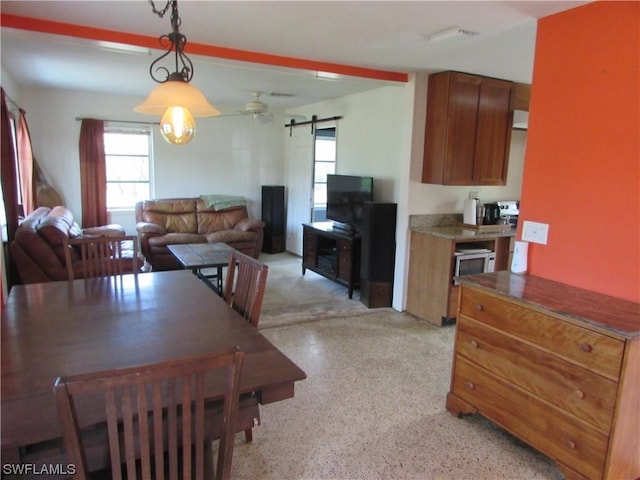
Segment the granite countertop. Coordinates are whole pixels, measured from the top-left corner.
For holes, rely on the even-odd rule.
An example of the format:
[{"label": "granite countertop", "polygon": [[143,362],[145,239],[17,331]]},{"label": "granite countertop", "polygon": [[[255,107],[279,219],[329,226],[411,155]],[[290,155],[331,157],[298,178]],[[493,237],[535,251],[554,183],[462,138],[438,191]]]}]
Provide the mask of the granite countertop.
[{"label": "granite countertop", "polygon": [[503,229],[499,230],[483,230],[466,227],[462,225],[462,214],[431,214],[429,215],[414,215],[410,216],[410,230],[413,232],[427,234],[455,240],[462,239],[484,239],[500,237],[516,237],[516,228],[505,225]]},{"label": "granite countertop", "polygon": [[626,338],[640,337],[640,304],[630,301],[610,296],[535,276],[514,274],[508,271],[456,277],[459,284],[501,295],[570,318],[577,323],[587,324],[622,336]]},{"label": "granite countertop", "polygon": [[412,232],[422,233],[455,240],[462,239],[477,238],[481,239],[485,238],[506,237],[512,237],[516,236],[516,229],[506,226],[506,228],[502,230],[480,230],[469,228],[459,225],[460,226],[440,227],[417,227],[411,228]]}]

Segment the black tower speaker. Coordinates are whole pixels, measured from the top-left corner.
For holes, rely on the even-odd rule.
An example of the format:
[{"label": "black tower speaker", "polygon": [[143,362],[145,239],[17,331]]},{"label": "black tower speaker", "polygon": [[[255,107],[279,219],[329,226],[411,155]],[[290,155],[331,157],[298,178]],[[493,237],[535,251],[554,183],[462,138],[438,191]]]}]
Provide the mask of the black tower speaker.
[{"label": "black tower speaker", "polygon": [[285,251],[285,232],[286,228],[285,221],[284,186],[262,186],[262,220],[265,222],[262,252],[269,253],[279,253]]},{"label": "black tower speaker", "polygon": [[361,231],[361,246],[360,299],[368,308],[388,307],[392,305],[396,242],[396,226],[397,204],[393,203],[364,202],[363,221]]}]

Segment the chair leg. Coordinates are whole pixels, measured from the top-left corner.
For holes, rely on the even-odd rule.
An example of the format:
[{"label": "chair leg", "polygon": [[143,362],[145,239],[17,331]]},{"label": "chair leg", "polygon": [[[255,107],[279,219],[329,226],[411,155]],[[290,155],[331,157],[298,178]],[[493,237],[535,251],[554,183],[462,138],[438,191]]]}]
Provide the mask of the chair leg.
[{"label": "chair leg", "polygon": [[252,442],[253,438],[252,433],[252,429],[250,428],[245,430],[245,437],[246,443],[248,443]]}]

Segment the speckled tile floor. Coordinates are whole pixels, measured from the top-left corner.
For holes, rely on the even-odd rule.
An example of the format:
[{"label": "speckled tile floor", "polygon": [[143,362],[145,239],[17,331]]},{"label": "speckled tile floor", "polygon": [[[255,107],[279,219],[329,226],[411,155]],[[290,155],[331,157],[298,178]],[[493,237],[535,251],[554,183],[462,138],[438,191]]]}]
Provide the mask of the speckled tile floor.
[{"label": "speckled tile floor", "polygon": [[[479,416],[457,418],[445,411],[445,397],[449,386],[454,327],[438,328],[416,318],[390,309],[362,310],[358,300],[346,301],[346,291],[336,292],[332,283],[312,273],[302,278],[298,259],[281,254],[263,258],[270,266],[267,294],[260,326],[261,332],[305,371],[309,378],[296,384],[295,398],[261,407],[262,424],[254,430],[254,442],[245,444],[243,435],[238,434],[231,476],[236,479],[457,479],[561,480],[562,476],[550,460]],[[305,313],[306,305],[329,304],[324,313],[320,307],[311,316]],[[303,321],[296,323],[293,314],[297,308]],[[280,301],[284,314],[279,314],[277,305]]]}]

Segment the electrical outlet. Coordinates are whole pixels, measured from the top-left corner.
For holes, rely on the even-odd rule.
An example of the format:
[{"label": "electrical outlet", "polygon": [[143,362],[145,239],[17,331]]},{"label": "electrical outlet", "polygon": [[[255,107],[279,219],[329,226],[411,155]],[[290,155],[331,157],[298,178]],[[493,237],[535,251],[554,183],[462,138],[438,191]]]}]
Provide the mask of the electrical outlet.
[{"label": "electrical outlet", "polygon": [[476,191],[469,191],[468,198],[471,199],[478,198],[478,192]]},{"label": "electrical outlet", "polygon": [[534,243],[542,244],[546,245],[548,237],[549,225],[544,223],[535,222],[529,221],[524,221],[522,233],[522,240]]}]

